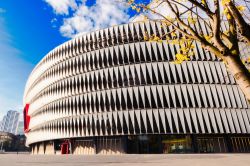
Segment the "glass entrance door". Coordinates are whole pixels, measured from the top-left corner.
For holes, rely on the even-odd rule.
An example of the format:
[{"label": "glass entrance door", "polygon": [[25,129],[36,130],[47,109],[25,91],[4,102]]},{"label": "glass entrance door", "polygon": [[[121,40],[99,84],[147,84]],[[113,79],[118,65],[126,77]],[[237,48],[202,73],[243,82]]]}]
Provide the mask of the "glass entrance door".
[{"label": "glass entrance door", "polygon": [[201,153],[223,153],[227,152],[227,149],[224,138],[222,137],[212,137],[214,138],[208,137],[199,137],[197,138],[198,146],[198,152]]},{"label": "glass entrance door", "polygon": [[246,152],[250,152],[250,138],[248,137],[233,137],[232,136],[231,141],[233,148],[233,152],[242,153]]}]

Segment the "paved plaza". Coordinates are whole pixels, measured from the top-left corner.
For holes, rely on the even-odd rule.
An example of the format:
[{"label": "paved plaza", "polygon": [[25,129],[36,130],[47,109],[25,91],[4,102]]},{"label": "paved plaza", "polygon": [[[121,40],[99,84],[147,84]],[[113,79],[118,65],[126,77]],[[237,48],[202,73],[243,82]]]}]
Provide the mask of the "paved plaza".
[{"label": "paved plaza", "polygon": [[131,165],[140,166],[151,166],[149,165],[158,166],[250,166],[250,154],[178,154],[156,155],[91,155],[87,156],[73,155],[45,155],[11,154],[0,154],[0,166],[117,166],[115,165],[124,166],[133,166]]}]

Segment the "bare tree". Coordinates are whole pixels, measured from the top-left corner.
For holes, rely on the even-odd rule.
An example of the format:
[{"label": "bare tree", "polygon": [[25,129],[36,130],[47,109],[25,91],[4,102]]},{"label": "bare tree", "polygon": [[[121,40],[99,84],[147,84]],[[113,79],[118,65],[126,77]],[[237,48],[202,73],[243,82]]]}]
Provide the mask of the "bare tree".
[{"label": "bare tree", "polygon": [[[181,45],[181,51],[176,56],[176,60],[181,63],[184,60],[188,60],[190,55],[192,55],[192,42],[195,41],[200,43],[205,50],[209,51],[222,60],[226,64],[228,71],[232,74],[248,100],[250,100],[250,74],[248,70],[242,62],[239,47],[239,43],[250,45],[250,33],[249,16],[248,18],[250,1],[248,0],[155,0],[155,3],[144,3],[142,2],[138,3],[134,0],[125,0],[131,7],[133,9],[139,13],[147,13],[147,19],[153,20],[151,16],[158,16],[163,25],[169,26],[170,25],[174,27],[174,31],[169,33],[174,33],[178,34],[176,39],[171,41]],[[210,33],[206,35],[200,32],[194,25],[199,19],[206,23]],[[157,41],[162,37],[155,36],[145,36],[145,39]],[[221,27],[222,22],[226,22],[228,29],[226,30]],[[159,11],[158,8],[160,8],[168,14],[165,14]],[[163,35],[169,35],[168,33]]]}]

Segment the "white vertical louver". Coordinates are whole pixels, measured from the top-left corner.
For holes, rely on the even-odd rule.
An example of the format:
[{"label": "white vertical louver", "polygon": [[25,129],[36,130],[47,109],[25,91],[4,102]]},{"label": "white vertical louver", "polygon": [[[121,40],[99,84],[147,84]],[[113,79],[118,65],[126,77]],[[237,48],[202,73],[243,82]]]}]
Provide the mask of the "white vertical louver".
[{"label": "white vertical louver", "polygon": [[79,37],[58,47],[47,55],[32,72],[26,86],[24,97],[24,103],[30,103],[29,113],[31,117],[30,126],[30,131],[27,135],[27,144],[53,139],[77,137],[99,136],[156,133],[246,133],[250,133],[250,113],[248,104],[242,92],[236,84],[230,73],[226,71],[225,65],[213,55],[203,50],[197,42],[195,52],[191,61],[187,61],[180,64],[174,64],[175,54],[178,49],[177,45],[169,45],[165,42],[153,42],[143,41],[143,35],[146,31],[158,34],[167,31],[163,26],[159,26],[160,22],[142,22],[116,26]]}]

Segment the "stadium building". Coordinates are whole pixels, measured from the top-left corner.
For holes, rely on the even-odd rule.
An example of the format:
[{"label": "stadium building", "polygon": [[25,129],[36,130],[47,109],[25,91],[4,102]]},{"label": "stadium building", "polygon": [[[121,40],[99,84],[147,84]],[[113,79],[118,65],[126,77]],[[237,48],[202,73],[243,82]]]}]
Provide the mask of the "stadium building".
[{"label": "stadium building", "polygon": [[[59,46],[47,54],[33,70],[27,82],[24,95],[24,125],[27,138],[26,144],[31,147],[33,154],[110,154],[137,153],[211,153],[250,152],[250,114],[249,105],[244,95],[232,76],[226,69],[225,64],[213,55],[202,48],[199,43],[195,43],[194,54],[190,60],[179,64],[172,63],[179,48],[178,45],[168,44],[165,39],[171,40],[173,36],[166,36],[162,38],[164,42],[156,42],[144,41],[145,34],[158,36],[171,31],[173,27],[162,26],[160,22],[151,21],[149,22],[136,22],[112,27],[81,35]],[[200,21],[196,25],[205,35],[208,31],[204,23]],[[227,28],[223,23],[222,28]]]}]

